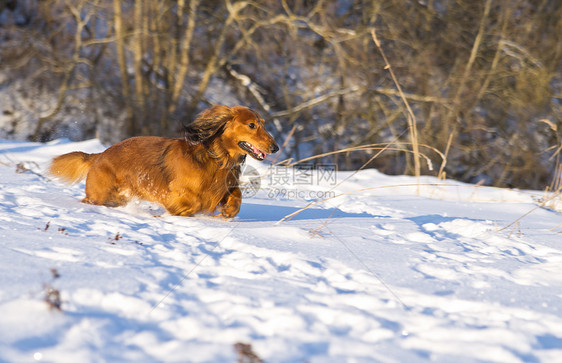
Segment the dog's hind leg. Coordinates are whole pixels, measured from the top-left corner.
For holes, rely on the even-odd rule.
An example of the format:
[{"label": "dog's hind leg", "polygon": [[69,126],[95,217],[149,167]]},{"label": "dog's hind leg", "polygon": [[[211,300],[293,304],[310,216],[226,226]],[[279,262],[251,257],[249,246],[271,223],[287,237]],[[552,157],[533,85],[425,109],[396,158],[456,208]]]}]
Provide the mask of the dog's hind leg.
[{"label": "dog's hind leg", "polygon": [[86,181],[86,189],[85,187],[86,197],[81,201],[88,204],[103,205],[113,207],[123,206],[127,204],[130,198],[130,196],[117,179],[113,172],[107,168],[94,167],[89,171]]},{"label": "dog's hind leg", "polygon": [[178,216],[190,216],[201,211],[201,203],[198,197],[187,191],[183,191],[185,192],[180,196],[170,198],[164,206],[170,214]]}]

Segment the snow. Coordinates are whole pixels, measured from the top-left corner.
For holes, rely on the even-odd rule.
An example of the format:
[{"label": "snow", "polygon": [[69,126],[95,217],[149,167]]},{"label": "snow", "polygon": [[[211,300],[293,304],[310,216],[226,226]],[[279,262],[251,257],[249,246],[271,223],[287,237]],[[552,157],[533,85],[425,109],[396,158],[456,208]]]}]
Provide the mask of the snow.
[{"label": "snow", "polygon": [[[105,148],[96,140],[74,143],[62,139],[46,144],[0,140],[0,362],[87,362],[110,361],[175,362],[235,362],[237,357],[233,344],[246,342],[266,362],[480,362],[553,362],[562,360],[562,214],[555,210],[560,198],[543,203],[549,196],[542,192],[488,188],[429,177],[386,176],[374,170],[336,173],[336,180],[303,182],[299,169],[268,169],[267,163],[248,162],[261,176],[261,191],[244,200],[240,214],[231,221],[206,216],[172,217],[157,205],[137,201],[118,209],[81,204],[84,183],[68,186],[51,181],[43,172],[51,157],[71,151],[101,152]],[[332,198],[278,222],[310,203],[300,198],[320,193]],[[61,310],[54,308],[45,301],[49,287],[60,292]],[[272,170],[282,175],[286,183],[271,177]]]}]

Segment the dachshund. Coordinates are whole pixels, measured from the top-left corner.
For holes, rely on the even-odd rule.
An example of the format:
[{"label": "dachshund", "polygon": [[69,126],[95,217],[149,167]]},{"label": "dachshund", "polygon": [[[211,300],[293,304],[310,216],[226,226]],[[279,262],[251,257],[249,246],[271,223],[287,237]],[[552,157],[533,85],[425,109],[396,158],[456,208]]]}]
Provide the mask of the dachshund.
[{"label": "dachshund", "polygon": [[228,107],[223,105],[216,105],[200,113],[191,124],[186,127],[185,138],[169,138],[149,136],[133,137],[120,142],[97,154],[74,152],[55,157],[49,167],[49,174],[68,183],[76,183],[86,178],[84,203],[114,207],[126,205],[133,197],[161,204],[171,215],[190,216],[196,213],[215,214],[227,218],[234,218],[240,210],[242,195],[239,186],[241,167],[247,154],[259,161],[265,160],[267,153],[274,153],[280,150],[274,139],[265,129],[264,121],[255,111],[243,106]]}]

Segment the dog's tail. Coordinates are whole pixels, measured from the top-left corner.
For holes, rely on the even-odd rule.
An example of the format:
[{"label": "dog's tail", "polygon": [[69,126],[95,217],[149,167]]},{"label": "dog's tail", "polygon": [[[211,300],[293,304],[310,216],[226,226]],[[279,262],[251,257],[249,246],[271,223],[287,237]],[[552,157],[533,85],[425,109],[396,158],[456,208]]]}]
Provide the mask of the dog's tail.
[{"label": "dog's tail", "polygon": [[98,158],[101,154],[89,154],[82,152],[72,152],[70,153],[64,154],[54,158],[49,168],[49,173],[56,178],[70,184],[76,183],[84,179],[87,175],[91,166]]}]

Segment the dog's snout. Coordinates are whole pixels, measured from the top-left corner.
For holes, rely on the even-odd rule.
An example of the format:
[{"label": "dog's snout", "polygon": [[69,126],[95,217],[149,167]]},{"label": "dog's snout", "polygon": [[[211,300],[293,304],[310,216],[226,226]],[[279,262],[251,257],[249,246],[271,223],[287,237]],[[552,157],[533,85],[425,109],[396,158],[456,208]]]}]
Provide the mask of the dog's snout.
[{"label": "dog's snout", "polygon": [[275,143],[271,145],[270,149],[270,153],[277,153],[275,152],[279,151],[279,146]]}]

